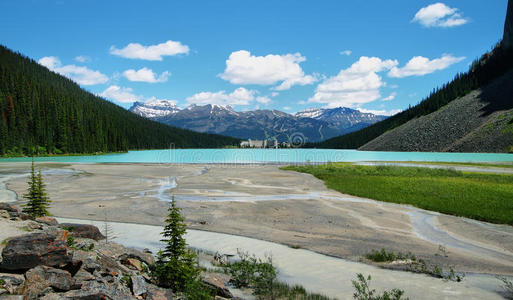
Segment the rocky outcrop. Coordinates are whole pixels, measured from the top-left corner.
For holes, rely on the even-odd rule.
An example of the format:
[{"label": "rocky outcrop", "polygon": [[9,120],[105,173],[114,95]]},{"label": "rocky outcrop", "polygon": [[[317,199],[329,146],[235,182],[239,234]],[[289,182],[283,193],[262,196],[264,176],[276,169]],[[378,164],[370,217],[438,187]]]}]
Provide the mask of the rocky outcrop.
[{"label": "rocky outcrop", "polygon": [[503,47],[506,48],[513,48],[513,0],[509,0],[508,3],[507,11],[504,29],[503,42]]},{"label": "rocky outcrop", "polygon": [[43,233],[36,233],[12,238],[10,238],[2,252],[2,261],[0,264],[0,270],[19,271],[25,271],[40,265],[62,268],[71,263],[72,259],[72,255],[66,246],[66,242],[68,236],[66,231],[60,231],[55,234]]},{"label": "rocky outcrop", "polygon": [[59,227],[64,229],[70,232],[71,235],[75,238],[85,238],[92,239],[97,241],[100,240],[105,239],[105,237],[96,226],[93,225],[83,224],[63,223],[58,225]]},{"label": "rocky outcrop", "polygon": [[37,299],[47,293],[55,291],[69,291],[73,285],[73,280],[70,273],[64,270],[43,266],[38,266],[32,269],[31,269],[25,273],[25,280],[18,289],[18,294],[24,295],[24,299]]},{"label": "rocky outcrop", "polygon": [[[35,221],[31,221],[40,232],[10,238],[2,253],[3,260],[0,265],[7,273],[0,273],[0,299],[29,299],[62,300],[78,299],[87,300],[96,299],[100,300],[107,299],[136,299],[159,300],[176,299],[172,290],[155,286],[148,271],[155,262],[153,256],[149,253],[129,248],[113,243],[100,242],[90,238],[84,238],[79,236],[98,237],[93,233],[100,230],[92,225],[71,224],[49,225],[55,223],[50,219],[39,219]],[[204,285],[209,287],[218,295],[216,299],[232,298],[231,293],[219,277],[207,274],[202,281]],[[62,229],[70,229],[74,233],[80,233],[68,240],[68,231]],[[2,206],[10,210],[2,210],[16,214],[20,212],[7,206]],[[73,229],[68,226],[73,225]]]}]

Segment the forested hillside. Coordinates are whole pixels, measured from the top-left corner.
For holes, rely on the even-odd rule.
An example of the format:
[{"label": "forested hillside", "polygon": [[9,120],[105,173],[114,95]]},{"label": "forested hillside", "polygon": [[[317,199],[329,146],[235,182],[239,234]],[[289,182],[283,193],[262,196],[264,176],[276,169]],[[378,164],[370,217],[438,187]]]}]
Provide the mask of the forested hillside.
[{"label": "forested hillside", "polygon": [[80,88],[76,83],[51,71],[32,60],[10,50],[0,45],[0,155],[11,154],[84,153],[125,151],[131,149],[169,148],[171,144],[178,148],[205,147],[217,147],[236,144],[237,140],[233,138],[211,134],[204,134],[172,127],[143,118]]}]

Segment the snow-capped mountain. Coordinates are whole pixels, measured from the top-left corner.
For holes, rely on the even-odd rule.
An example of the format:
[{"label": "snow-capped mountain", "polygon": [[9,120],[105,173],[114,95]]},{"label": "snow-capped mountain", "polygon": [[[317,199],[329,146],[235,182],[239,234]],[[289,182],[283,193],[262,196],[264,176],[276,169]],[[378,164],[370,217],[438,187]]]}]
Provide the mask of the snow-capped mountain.
[{"label": "snow-capped mountain", "polygon": [[135,113],[144,117],[151,118],[160,117],[176,113],[180,111],[180,110],[173,101],[163,100],[151,100],[153,101],[141,102],[135,102],[129,110]]},{"label": "snow-capped mountain", "polygon": [[169,125],[201,132],[217,133],[244,139],[255,139],[276,138],[279,142],[288,141],[291,136],[297,134],[302,134],[306,141],[313,142],[319,141],[363,128],[385,118],[384,116],[378,116],[347,108],[321,109],[312,108],[295,114],[291,114],[276,110],[264,110],[242,111],[238,112],[229,106],[223,106],[214,104],[200,105],[191,105],[182,110],[172,103],[164,101],[153,101],[144,103],[135,102],[129,110],[140,115]]},{"label": "snow-capped mountain", "polygon": [[338,107],[336,108],[312,108],[296,113],[295,116],[302,117],[311,118],[328,122],[338,127],[342,131],[348,132],[348,131],[354,131],[363,128],[380,121],[386,118],[386,116],[376,115],[369,113],[364,113],[354,109],[343,107]]}]

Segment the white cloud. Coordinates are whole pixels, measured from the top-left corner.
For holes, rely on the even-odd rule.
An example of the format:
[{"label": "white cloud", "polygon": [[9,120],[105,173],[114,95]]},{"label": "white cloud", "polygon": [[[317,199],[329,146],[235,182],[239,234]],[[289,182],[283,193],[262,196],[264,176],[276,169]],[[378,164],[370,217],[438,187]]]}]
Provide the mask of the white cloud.
[{"label": "white cloud", "polygon": [[152,70],[145,67],[144,67],[136,71],[136,70],[131,69],[127,70],[123,72],[123,74],[128,80],[133,81],[142,82],[155,83],[166,82],[171,73],[167,71],[163,72],[161,75],[157,76]]},{"label": "white cloud", "polygon": [[292,109],[290,108],[292,107],[286,106],[284,107],[283,108],[283,109],[288,111]]},{"label": "white cloud", "polygon": [[306,85],[317,81],[317,78],[311,75],[306,75],[299,64],[307,59],[298,53],[292,54],[278,55],[270,54],[266,56],[253,56],[249,51],[241,50],[240,51],[232,52],[226,62],[226,67],[224,73],[218,75],[223,79],[228,81],[233,84],[247,84],[272,85],[281,82],[278,86],[273,89],[278,90],[285,90],[289,89],[294,85]]},{"label": "white cloud", "polygon": [[91,70],[86,67],[73,65],[64,65],[64,67],[58,57],[49,56],[41,58],[38,62],[42,65],[53,71],[71,79],[81,85],[92,85],[106,83],[109,79],[107,76],[98,71]]},{"label": "white cloud", "polygon": [[271,97],[275,97],[279,95],[279,93],[277,92],[272,92],[271,95]]},{"label": "white cloud", "polygon": [[130,43],[125,47],[121,49],[111,46],[110,51],[111,54],[120,56],[125,58],[138,59],[148,60],[155,61],[162,61],[163,56],[172,56],[180,54],[185,54],[189,53],[189,47],[180,43],[180,42],[169,40],[167,42],[155,45],[145,46],[138,43]]},{"label": "white cloud", "polygon": [[395,92],[391,93],[388,97],[383,98],[382,101],[390,101],[394,99],[395,99],[396,95],[397,97],[397,92]]},{"label": "white cloud", "polygon": [[255,98],[256,102],[263,104],[268,104],[272,102],[272,101],[269,97],[265,96],[260,96]]},{"label": "white cloud", "polygon": [[350,56],[352,53],[352,51],[350,50],[345,50],[338,53],[341,55]]},{"label": "white cloud", "polygon": [[76,56],[74,59],[79,62],[84,63],[90,62],[91,60],[92,59],[88,56],[80,55],[81,56]]},{"label": "white cloud", "polygon": [[201,92],[189,97],[186,99],[187,103],[192,104],[204,105],[209,104],[216,104],[224,106],[231,105],[229,106],[242,105],[248,105],[255,100],[255,94],[258,92],[254,90],[248,90],[242,87],[240,87],[235,90],[232,93],[228,94],[224,91],[214,92]]},{"label": "white cloud", "polygon": [[98,96],[100,96],[108,99],[117,101],[123,103],[129,103],[141,100],[142,97],[133,94],[133,90],[131,88],[127,88],[121,87],[115,85],[111,85]]},{"label": "white cloud", "polygon": [[413,18],[412,22],[417,22],[426,27],[453,27],[463,25],[467,23],[468,19],[464,18],[458,13],[458,9],[449,7],[443,3],[435,3],[420,9]]},{"label": "white cloud", "polygon": [[398,63],[397,60],[382,60],[376,57],[368,57],[362,56],[360,59],[348,68],[340,71],[338,75],[326,79],[317,86],[315,93],[307,102],[313,103],[323,103],[330,107],[336,107],[340,106],[353,107],[356,105],[374,101],[381,97],[379,90],[384,84],[381,78],[377,73],[397,67]]},{"label": "white cloud", "polygon": [[401,78],[409,76],[420,76],[432,73],[439,70],[442,70],[448,67],[465,59],[465,57],[455,57],[451,55],[445,54],[442,57],[431,60],[425,57],[419,56],[414,57],[408,61],[408,62],[404,67],[400,68],[395,67],[390,70],[388,76],[397,78]]},{"label": "white cloud", "polygon": [[402,111],[401,109],[387,110],[372,110],[366,109],[358,108],[356,109],[363,113],[371,113],[377,115],[391,116],[396,114]]}]

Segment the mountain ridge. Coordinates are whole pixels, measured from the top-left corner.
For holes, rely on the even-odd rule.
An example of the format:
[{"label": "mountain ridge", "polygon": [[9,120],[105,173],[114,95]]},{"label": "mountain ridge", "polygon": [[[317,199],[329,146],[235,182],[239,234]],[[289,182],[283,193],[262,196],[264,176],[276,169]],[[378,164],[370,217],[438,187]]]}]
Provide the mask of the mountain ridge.
[{"label": "mountain ridge", "polygon": [[[280,142],[288,142],[291,136],[301,134],[305,141],[313,142],[318,141],[362,128],[381,120],[387,117],[362,112],[348,108],[335,108],[331,109],[319,108],[310,109],[293,114],[274,109],[270,110],[261,109],[246,111],[236,111],[231,107],[214,104],[198,105],[193,104],[185,108],[181,109],[174,105],[163,103],[157,108],[153,102],[148,103],[134,102],[129,110],[142,116],[170,125],[195,131],[221,134],[246,139],[260,139],[275,138]],[[315,115],[309,114],[310,111]]]}]

